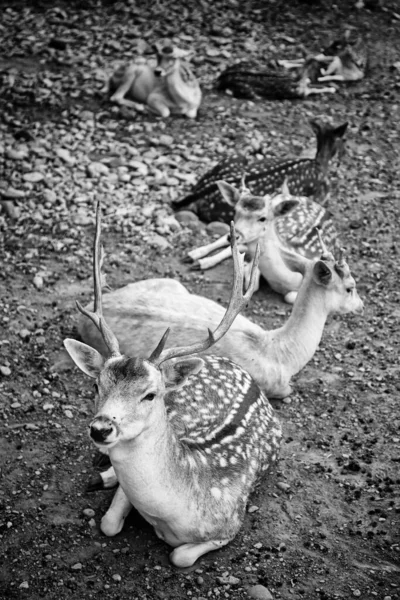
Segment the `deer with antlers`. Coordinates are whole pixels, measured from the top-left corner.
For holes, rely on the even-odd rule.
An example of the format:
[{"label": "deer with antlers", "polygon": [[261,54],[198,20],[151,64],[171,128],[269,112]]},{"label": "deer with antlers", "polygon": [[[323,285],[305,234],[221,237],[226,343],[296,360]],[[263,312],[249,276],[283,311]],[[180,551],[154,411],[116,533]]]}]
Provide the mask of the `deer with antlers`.
[{"label": "deer with antlers", "polygon": [[[212,348],[213,354],[229,358],[248,372],[269,398],[285,398],[291,394],[291,378],[304,368],[314,355],[320,343],[327,318],[332,314],[363,313],[363,303],[357,292],[356,284],[341,250],[337,261],[321,239],[319,258],[309,259],[282,245],[278,249],[279,255],[286,268],[295,272],[303,278],[290,316],[284,325],[274,330],[266,330],[239,314],[228,332]],[[221,305],[207,298],[189,293],[181,283],[172,279],[150,279],[128,285],[104,295],[104,312],[124,352],[129,355],[136,355],[140,352],[150,353],[167,326],[171,326],[170,344],[177,345],[190,343],[207,328],[214,329],[223,317],[225,310]],[[90,320],[82,318],[78,325],[79,334],[86,343],[103,353],[107,351],[103,338]],[[256,284],[253,270],[252,285]]]},{"label": "deer with antlers", "polygon": [[157,58],[157,65],[154,69],[144,58],[140,57],[132,64],[119,68],[111,77],[104,91],[110,96],[111,101],[123,106],[137,108],[137,103],[146,104],[152,111],[165,118],[174,113],[185,115],[192,119],[196,117],[201,101],[201,92],[199,84],[188,63],[182,59],[190,54],[174,46],[168,45],[162,47],[156,44],[154,47]]},{"label": "deer with antlers", "polygon": [[145,359],[140,351],[133,356],[121,354],[118,339],[103,317],[100,269],[100,213],[98,208],[94,260],[95,298],[93,312],[77,304],[79,309],[99,331],[107,350],[106,356],[87,345],[72,339],[65,340],[65,346],[78,367],[96,382],[97,397],[96,402],[97,412],[90,425],[90,435],[96,446],[109,454],[112,466],[106,473],[105,482],[120,483],[111,505],[101,522],[101,530],[110,537],[121,531],[125,518],[133,505],[154,528],[158,536],[174,548],[170,556],[172,563],[180,567],[190,566],[202,555],[225,545],[235,537],[244,518],[247,499],[255,484],[277,458],[281,434],[280,425],[267,399],[246,371],[225,357],[207,356],[200,358],[195,355],[211,348],[222,339],[241,310],[250,300],[254,287],[254,272],[247,290],[243,295],[243,257],[239,255],[232,226],[232,251],[234,262],[234,282],[229,306],[217,327],[209,329],[207,338],[196,343],[165,349],[169,328]]}]

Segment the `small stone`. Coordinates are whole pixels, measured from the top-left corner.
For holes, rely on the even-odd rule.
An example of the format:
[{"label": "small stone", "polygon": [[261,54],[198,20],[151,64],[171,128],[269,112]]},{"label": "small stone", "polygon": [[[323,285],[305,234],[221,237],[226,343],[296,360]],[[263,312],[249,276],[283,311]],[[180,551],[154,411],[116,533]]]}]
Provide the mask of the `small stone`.
[{"label": "small stone", "polygon": [[43,196],[45,201],[50,203],[52,204],[56,201],[57,197],[56,193],[52,190],[48,189],[44,189],[46,190],[43,190]]},{"label": "small stone", "polygon": [[259,510],[259,507],[255,505],[253,505],[249,507],[247,512],[249,513],[253,513]]},{"label": "small stone", "polygon": [[196,582],[199,586],[200,585],[204,584],[204,580],[203,577],[199,576],[200,577],[197,577]]},{"label": "small stone", "polygon": [[24,174],[23,177],[24,180],[31,183],[37,183],[43,180],[45,176],[42,173],[38,172],[30,172]]},{"label": "small stone", "polygon": [[19,331],[19,335],[21,338],[22,339],[26,341],[26,340],[30,338],[31,334],[31,332],[30,331],[26,329],[23,329]]},{"label": "small stone", "polygon": [[66,417],[71,419],[73,418],[73,414],[71,410],[65,410],[64,413],[66,416]]},{"label": "small stone", "polygon": [[64,162],[67,164],[71,165],[71,166],[75,164],[75,159],[72,155],[71,157],[69,150],[63,148],[59,148],[55,150],[56,155]]},{"label": "small stone", "polygon": [[82,564],[78,562],[71,566],[71,570],[81,570],[83,568]]},{"label": "small stone", "polygon": [[95,516],[95,512],[94,510],[90,508],[87,508],[83,510],[83,514],[86,516],[91,518]]},{"label": "small stone", "polygon": [[230,232],[230,228],[227,224],[215,221],[210,223],[206,226],[206,231],[211,235],[217,235],[222,236]]},{"label": "small stone", "polygon": [[27,589],[29,588],[29,584],[28,581],[25,581],[23,582],[19,585],[20,590],[21,589]]},{"label": "small stone", "polygon": [[90,519],[88,523],[90,527],[94,528],[95,526],[96,528],[96,521],[94,519]]},{"label": "small stone", "polygon": [[278,488],[285,492],[288,492],[290,489],[290,485],[284,482],[277,482],[277,484],[276,484]]},{"label": "small stone", "polygon": [[102,175],[107,175],[109,174],[109,170],[108,166],[100,162],[93,162],[86,166],[88,176],[92,178],[96,178],[101,176]]},{"label": "small stone", "polygon": [[353,591],[353,596],[358,597],[362,596],[361,595],[361,591],[357,589]]},{"label": "small stone", "polygon": [[247,592],[250,597],[255,599],[258,600],[273,600],[273,596],[272,595],[268,589],[262,585],[259,584],[254,586],[247,588]]},{"label": "small stone", "polygon": [[50,411],[54,409],[54,405],[50,403],[45,403],[42,408],[43,408],[44,411]]},{"label": "small stone", "polygon": [[40,428],[33,423],[28,423],[25,425],[25,429],[28,430],[36,431]]},{"label": "small stone", "polygon": [[174,140],[174,139],[171,135],[165,134],[163,134],[159,136],[158,142],[161,146],[162,145],[169,147],[173,144]]},{"label": "small stone", "polygon": [[113,580],[117,582],[119,582],[123,579],[122,578],[119,574],[113,574],[112,577]]},{"label": "small stone", "polygon": [[161,250],[166,250],[167,248],[171,248],[171,244],[163,237],[157,234],[153,234],[148,240],[148,244],[153,247],[159,248]]},{"label": "small stone", "polygon": [[189,211],[184,210],[177,213],[176,212],[175,219],[180,223],[185,224],[194,223],[198,223],[199,219],[196,214],[190,211]]},{"label": "small stone", "polygon": [[6,157],[13,160],[22,160],[27,157],[28,153],[26,149],[22,149],[18,150],[10,148],[6,150]]},{"label": "small stone", "polygon": [[11,369],[9,367],[5,366],[0,366],[0,371],[1,375],[7,377],[11,375]]},{"label": "small stone", "polygon": [[218,577],[217,576],[216,581],[222,585],[237,585],[240,583],[240,579],[230,575],[227,576]]},{"label": "small stone", "polygon": [[12,187],[10,187],[4,190],[0,190],[0,195],[10,199],[17,199],[25,197],[26,193],[24,191],[18,190]]},{"label": "small stone", "polygon": [[35,275],[33,282],[34,286],[39,290],[41,290],[43,287],[44,283],[43,278],[39,275]]},{"label": "small stone", "polygon": [[20,408],[22,406],[19,402],[15,402],[11,404],[11,408],[14,409]]}]

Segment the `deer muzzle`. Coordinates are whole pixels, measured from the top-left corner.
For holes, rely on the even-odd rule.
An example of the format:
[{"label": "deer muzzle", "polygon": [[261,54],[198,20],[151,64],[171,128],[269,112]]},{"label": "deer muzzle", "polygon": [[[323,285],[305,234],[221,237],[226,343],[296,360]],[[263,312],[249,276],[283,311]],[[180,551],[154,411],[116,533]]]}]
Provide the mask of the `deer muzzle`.
[{"label": "deer muzzle", "polygon": [[117,427],[113,422],[105,417],[99,416],[92,421],[90,425],[90,436],[93,441],[98,445],[107,445],[115,441],[118,435]]}]

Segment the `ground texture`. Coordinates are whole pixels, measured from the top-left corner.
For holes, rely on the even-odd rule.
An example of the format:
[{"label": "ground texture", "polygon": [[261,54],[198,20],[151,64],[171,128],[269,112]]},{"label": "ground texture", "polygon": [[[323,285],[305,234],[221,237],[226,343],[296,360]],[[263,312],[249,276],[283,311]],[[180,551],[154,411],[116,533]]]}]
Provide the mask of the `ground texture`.
[{"label": "ground texture", "polygon": [[[0,18],[0,161],[2,176],[0,183],[1,296],[0,301],[0,450],[1,485],[0,494],[0,598],[197,599],[248,599],[251,586],[261,585],[259,598],[323,600],[355,598],[385,600],[400,599],[400,496],[399,328],[400,166],[400,24],[394,0],[373,11],[355,7],[353,1],[289,2],[187,1],[55,2],[3,2]],[[179,572],[168,564],[168,549],[138,515],[130,517],[122,533],[111,540],[100,534],[99,523],[113,492],[85,493],[86,482],[99,469],[92,464],[95,453],[86,433],[93,412],[91,383],[69,365],[62,351],[62,339],[72,331],[77,319],[74,298],[90,299],[94,200],[102,198],[104,211],[105,270],[112,288],[150,276],[178,277],[191,290],[226,302],[229,292],[230,264],[203,274],[191,272],[180,261],[190,247],[211,238],[200,223],[178,224],[169,205],[223,155],[238,150],[254,157],[296,155],[314,144],[307,120],[313,116],[349,123],[346,153],[333,173],[330,205],[348,252],[348,260],[366,304],[364,317],[330,318],[318,354],[297,378],[291,400],[276,406],[285,431],[278,471],[256,491],[240,535],[226,548],[208,556],[187,572]],[[365,81],[331,96],[303,102],[247,102],[216,94],[211,85],[217,73],[236,58],[296,57],[302,46],[317,51],[347,26],[367,36],[371,51],[371,68]],[[118,111],[99,94],[106,72],[148,44],[167,36],[196,51],[192,62],[204,89],[204,100],[198,120],[170,119],[162,121],[145,112]],[[265,286],[256,294],[247,314],[266,328],[278,327],[288,316],[289,308]]]}]

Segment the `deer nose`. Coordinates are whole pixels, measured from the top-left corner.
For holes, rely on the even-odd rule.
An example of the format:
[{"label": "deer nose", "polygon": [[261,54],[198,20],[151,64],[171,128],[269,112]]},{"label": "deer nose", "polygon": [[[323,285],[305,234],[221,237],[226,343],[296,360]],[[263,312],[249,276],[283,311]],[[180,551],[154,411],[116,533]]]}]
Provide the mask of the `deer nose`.
[{"label": "deer nose", "polygon": [[[241,236],[240,232],[236,231],[236,240],[239,242],[240,241],[242,236]],[[227,236],[227,239],[228,243],[231,243],[231,236],[230,232]]]},{"label": "deer nose", "polygon": [[99,417],[92,422],[90,426],[90,436],[95,442],[100,443],[105,443],[108,437],[114,430],[113,424],[107,419],[103,417]]},{"label": "deer nose", "polygon": [[159,67],[156,67],[154,70],[154,75],[155,73],[156,77],[161,77],[163,74],[163,69]]}]

